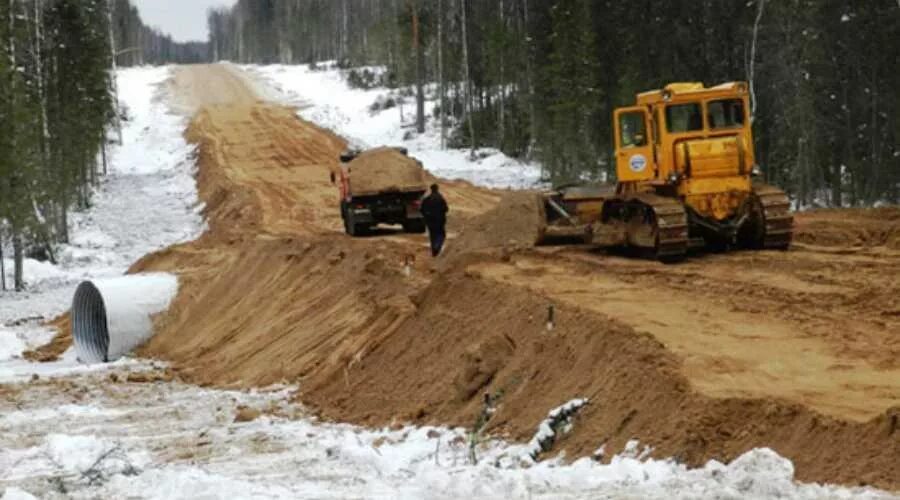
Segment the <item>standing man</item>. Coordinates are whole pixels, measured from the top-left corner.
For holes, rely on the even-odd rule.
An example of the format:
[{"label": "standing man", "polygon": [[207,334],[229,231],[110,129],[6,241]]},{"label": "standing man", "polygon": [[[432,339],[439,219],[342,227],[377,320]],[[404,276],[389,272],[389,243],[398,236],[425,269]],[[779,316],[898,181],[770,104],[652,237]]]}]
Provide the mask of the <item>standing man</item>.
[{"label": "standing man", "polygon": [[439,191],[437,183],[430,186],[431,192],[422,202],[421,207],[421,211],[428,229],[431,245],[432,253],[435,258],[440,254],[446,238],[446,216],[449,210],[447,203]]}]

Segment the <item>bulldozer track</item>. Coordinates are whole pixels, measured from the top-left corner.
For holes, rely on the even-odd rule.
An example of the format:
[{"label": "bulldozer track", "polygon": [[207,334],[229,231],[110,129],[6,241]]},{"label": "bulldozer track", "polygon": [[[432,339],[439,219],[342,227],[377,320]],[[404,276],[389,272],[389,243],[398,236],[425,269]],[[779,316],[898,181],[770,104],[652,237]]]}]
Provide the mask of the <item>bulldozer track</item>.
[{"label": "bulldozer track", "polygon": [[655,250],[657,259],[666,262],[674,262],[682,260],[686,256],[689,244],[688,223],[687,213],[679,200],[650,194],[642,194],[635,197],[635,200],[653,211],[656,236],[656,246]]},{"label": "bulldozer track", "polygon": [[755,186],[754,191],[758,198],[762,207],[765,224],[765,233],[762,243],[762,248],[769,249],[786,250],[791,244],[793,233],[793,216],[790,210],[790,201],[785,192],[775,187],[763,184]]}]

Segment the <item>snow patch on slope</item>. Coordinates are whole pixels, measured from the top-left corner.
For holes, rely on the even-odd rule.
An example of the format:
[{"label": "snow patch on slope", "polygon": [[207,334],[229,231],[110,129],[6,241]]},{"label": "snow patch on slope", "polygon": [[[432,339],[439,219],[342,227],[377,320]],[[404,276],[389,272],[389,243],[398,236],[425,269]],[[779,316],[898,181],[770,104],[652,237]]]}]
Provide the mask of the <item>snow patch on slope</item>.
[{"label": "snow patch on slope", "polygon": [[529,443],[527,457],[535,460],[542,453],[548,450],[552,445],[556,438],[558,432],[565,429],[570,423],[575,414],[588,404],[588,399],[582,398],[578,398],[570,401],[550,411],[546,419],[539,424],[537,432]]},{"label": "snow patch on slope", "polygon": [[421,160],[429,171],[437,177],[466,180],[478,185],[496,188],[532,188],[540,186],[541,169],[535,164],[521,162],[491,148],[480,149],[472,159],[468,150],[442,149],[439,128],[433,116],[436,100],[434,89],[429,89],[425,110],[428,120],[425,134],[414,134],[415,106],[413,99],[406,99],[405,103],[389,109],[372,110],[373,103],[383,102],[390,89],[378,88],[369,90],[353,89],[347,83],[346,72],[325,64],[314,70],[306,66],[273,65],[269,66],[242,66],[243,69],[280,93],[285,104],[297,106],[301,117],[345,137],[352,145],[362,148],[382,146],[403,146],[409,149],[411,155]]}]

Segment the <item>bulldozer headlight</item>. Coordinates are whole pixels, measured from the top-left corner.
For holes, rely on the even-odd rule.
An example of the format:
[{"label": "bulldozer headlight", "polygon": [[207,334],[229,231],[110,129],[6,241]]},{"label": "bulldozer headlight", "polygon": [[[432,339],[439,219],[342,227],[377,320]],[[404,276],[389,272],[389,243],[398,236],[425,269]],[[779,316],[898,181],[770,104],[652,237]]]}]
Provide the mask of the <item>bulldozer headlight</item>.
[{"label": "bulldozer headlight", "polygon": [[760,166],[755,164],[752,168],[751,171],[751,176],[756,177],[758,177],[762,175],[762,171]]},{"label": "bulldozer headlight", "polygon": [[671,184],[675,184],[679,181],[680,177],[678,173],[674,172],[673,172],[669,174],[668,179],[668,183]]}]

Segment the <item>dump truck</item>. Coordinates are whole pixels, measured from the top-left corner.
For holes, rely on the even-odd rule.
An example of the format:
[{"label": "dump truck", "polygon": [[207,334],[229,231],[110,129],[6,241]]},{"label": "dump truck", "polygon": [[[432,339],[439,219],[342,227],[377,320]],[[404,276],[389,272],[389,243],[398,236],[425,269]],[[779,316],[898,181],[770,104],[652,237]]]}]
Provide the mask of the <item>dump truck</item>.
[{"label": "dump truck", "polygon": [[332,183],[340,184],[340,208],[345,230],[348,235],[355,236],[365,235],[379,224],[401,225],[407,233],[425,233],[426,227],[420,209],[421,201],[426,192],[425,172],[421,162],[409,156],[405,148],[382,147],[363,151],[346,151],[340,155],[340,168],[331,174]]},{"label": "dump truck", "polygon": [[791,246],[793,219],[788,198],[784,191],[757,180],[761,173],[754,151],[748,87],[745,82],[730,82],[711,87],[698,83],[672,83],[661,89],[637,94],[635,105],[614,110],[616,171],[618,179],[614,195],[604,200],[599,220],[592,225],[591,233],[595,243],[605,246],[620,245],[651,251],[659,260],[668,262],[682,260],[691,246],[706,246],[714,249],[743,248],[784,250]]},{"label": "dump truck", "polygon": [[649,252],[663,262],[682,261],[690,248],[703,247],[715,250],[738,248],[786,250],[790,247],[793,231],[793,218],[788,197],[782,190],[758,180],[762,170],[756,162],[751,124],[748,85],[744,82],[731,82],[707,88],[701,83],[672,83],[661,89],[637,94],[635,105],[614,110],[614,119],[617,184],[605,192],[602,187],[566,187],[543,194],[544,217],[541,242],[551,242],[556,235],[581,234],[595,246],[632,248]]}]

